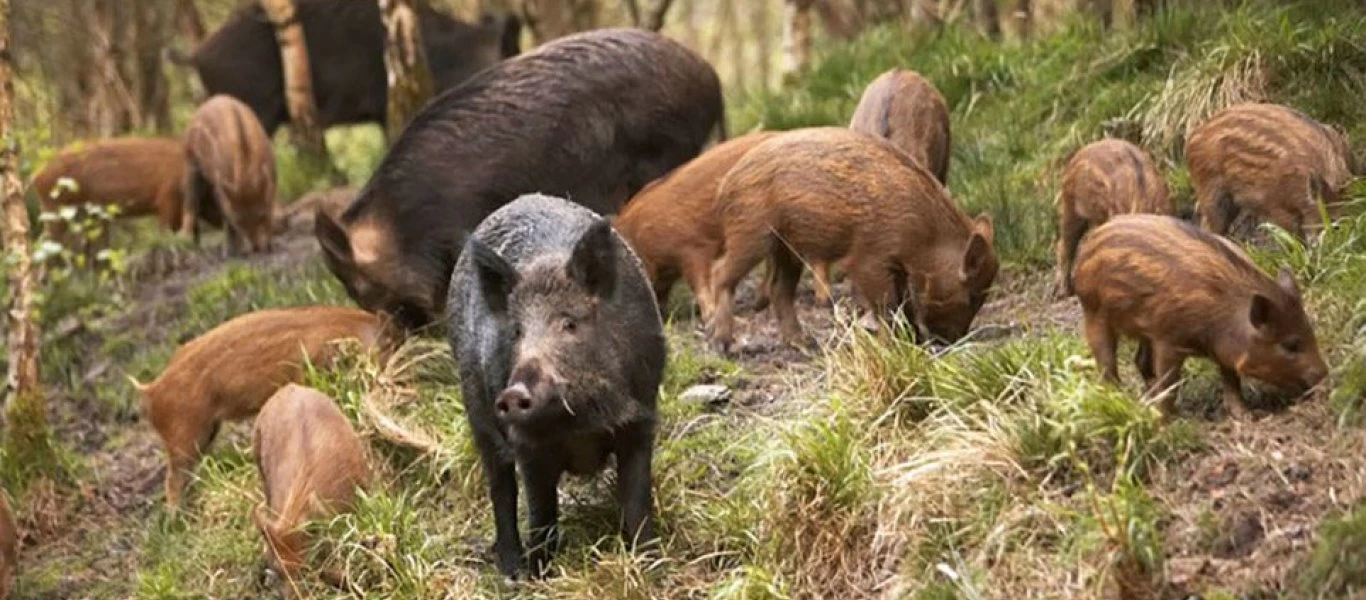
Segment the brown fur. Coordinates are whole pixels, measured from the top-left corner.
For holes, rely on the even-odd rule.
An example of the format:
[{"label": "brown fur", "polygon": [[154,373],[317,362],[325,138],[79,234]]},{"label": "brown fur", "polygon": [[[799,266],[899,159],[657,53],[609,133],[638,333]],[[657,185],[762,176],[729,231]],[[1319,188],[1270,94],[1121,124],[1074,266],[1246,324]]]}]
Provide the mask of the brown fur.
[{"label": "brown fur", "polygon": [[1240,104],[1222,111],[1200,126],[1191,135],[1185,148],[1198,208],[1204,228],[1219,234],[1227,234],[1238,216],[1245,212],[1274,223],[1303,238],[1306,230],[1319,224],[1318,200],[1322,198],[1329,206],[1337,203],[1341,189],[1350,181],[1353,160],[1345,138],[1340,133],[1288,107],[1270,104]]},{"label": "brown fur", "polygon": [[199,218],[207,203],[214,202],[223,217],[229,251],[238,252],[244,240],[252,252],[269,251],[274,226],[276,171],[271,141],[250,107],[231,96],[217,95],[204,102],[192,115],[185,134],[185,151],[186,159],[184,228],[193,228],[197,235]]},{"label": "brown fur", "polygon": [[991,246],[993,230],[989,217],[968,218],[927,170],[882,139],[840,128],[813,128],[784,133],[758,145],[739,161],[722,182],[716,206],[723,229],[724,253],[713,268],[713,339],[724,347],[731,341],[734,286],[759,262],[769,257],[773,262],[773,305],[786,340],[794,342],[800,333],[792,301],[803,263],[843,264],[863,305],[875,315],[885,316],[898,305],[912,305],[916,322],[936,336],[953,341],[965,335],[996,274],[998,264]]},{"label": "brown fur", "polygon": [[265,502],[253,510],[253,520],[265,539],[269,558],[278,567],[291,589],[301,567],[308,542],[302,528],[306,521],[350,510],[354,502],[356,489],[368,487],[370,474],[365,447],[348,420],[331,398],[314,389],[288,383],[269,398],[261,410],[254,427],[253,449],[265,491]]},{"label": "brown fur", "polygon": [[941,184],[946,184],[949,170],[951,138],[949,113],[945,99],[932,83],[915,71],[895,68],[882,74],[867,86],[851,119],[850,129],[888,139],[895,146],[916,160],[933,174]]},{"label": "brown fur", "polygon": [[[1120,215],[1096,229],[1082,242],[1076,263],[1075,288],[1083,308],[1086,338],[1106,379],[1119,383],[1115,352],[1118,336],[1138,338],[1140,347],[1136,362],[1151,395],[1173,387],[1179,380],[1185,358],[1204,355],[1217,363],[1222,375],[1224,404],[1235,417],[1246,413],[1240,383],[1245,376],[1282,387],[1301,390],[1317,385],[1328,373],[1294,279],[1286,269],[1275,280],[1258,269],[1242,249],[1226,239],[1204,232],[1177,218],[1152,215]],[[1164,398],[1164,412],[1171,414],[1174,392]]]},{"label": "brown fur", "polygon": [[[171,138],[145,138],[130,137],[97,141],[64,151],[50,161],[34,176],[33,184],[44,212],[56,212],[63,206],[105,205],[114,204],[120,207],[122,217],[157,216],[159,222],[168,230],[178,230],[182,224],[182,185],[185,163],[181,142]],[[65,235],[65,225],[59,221],[48,224],[50,236],[60,241]],[[58,188],[56,183],[63,178],[71,178],[79,189]]]},{"label": "brown fur", "polygon": [[316,306],[263,310],[239,316],[178,348],[162,375],[148,385],[139,385],[144,414],[163,439],[169,463],[166,479],[167,504],[179,506],[185,477],[213,438],[221,421],[246,419],[254,415],[277,389],[302,377],[305,358],[314,365],[327,364],[335,354],[334,342],[355,337],[367,348],[383,347],[388,340],[386,328],[378,317],[357,309]]},{"label": "brown fur", "polygon": [[662,311],[666,308],[670,291],[681,275],[692,289],[702,317],[710,316],[712,308],[710,295],[711,265],[721,254],[721,229],[714,212],[717,191],[723,177],[750,149],[775,135],[772,131],[747,135],[718,145],[673,172],[647,186],[630,201],[613,224],[638,254]]},{"label": "brown fur", "polygon": [[0,600],[8,597],[17,566],[18,535],[14,520],[4,495],[0,492]]},{"label": "brown fur", "polygon": [[1057,265],[1056,288],[1063,296],[1072,294],[1071,269],[1079,243],[1086,232],[1118,214],[1143,213],[1173,215],[1173,207],[1166,182],[1149,155],[1131,142],[1115,139],[1106,139],[1086,145],[1072,156],[1065,169],[1058,201],[1060,233],[1057,249]]}]

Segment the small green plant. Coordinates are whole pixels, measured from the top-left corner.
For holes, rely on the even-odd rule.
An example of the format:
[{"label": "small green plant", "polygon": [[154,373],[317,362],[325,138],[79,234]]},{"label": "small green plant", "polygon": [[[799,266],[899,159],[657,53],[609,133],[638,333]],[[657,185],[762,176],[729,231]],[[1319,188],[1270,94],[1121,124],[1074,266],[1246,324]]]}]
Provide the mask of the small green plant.
[{"label": "small green plant", "polygon": [[1319,529],[1317,542],[1299,577],[1296,597],[1308,599],[1353,598],[1366,591],[1366,508],[1359,508],[1343,516],[1325,521]]}]

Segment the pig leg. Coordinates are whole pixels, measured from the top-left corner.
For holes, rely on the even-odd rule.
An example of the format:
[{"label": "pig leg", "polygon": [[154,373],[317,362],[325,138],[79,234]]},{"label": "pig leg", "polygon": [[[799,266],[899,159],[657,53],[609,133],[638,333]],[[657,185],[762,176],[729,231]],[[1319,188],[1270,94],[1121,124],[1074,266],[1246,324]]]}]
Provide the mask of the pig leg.
[{"label": "pig leg", "polygon": [[537,578],[543,576],[558,543],[557,523],[558,519],[558,485],[562,470],[560,464],[554,460],[559,456],[537,456],[520,463],[529,514],[529,535],[528,554],[531,576]]},{"label": "pig leg", "polygon": [[811,264],[811,268],[813,275],[813,284],[815,295],[815,303],[821,307],[828,307],[832,306],[831,285],[831,278],[830,273],[831,267],[831,263],[824,261],[816,261]]},{"label": "pig leg", "polygon": [[1227,235],[1230,227],[1240,211],[1231,195],[1225,191],[1219,189],[1213,190],[1207,189],[1198,194],[1198,203],[1203,227],[1207,230],[1219,235]]},{"label": "pig leg", "polygon": [[1250,414],[1246,406],[1241,387],[1241,379],[1236,370],[1220,366],[1221,384],[1221,393],[1224,406],[1230,417],[1235,420],[1245,420]]},{"label": "pig leg", "polygon": [[1057,248],[1057,260],[1054,290],[1055,297],[1060,298],[1071,296],[1074,292],[1072,282],[1072,267],[1080,241],[1089,227],[1089,222],[1076,215],[1070,210],[1064,210],[1060,228],[1060,236]]},{"label": "pig leg", "polygon": [[1105,380],[1116,385],[1121,383],[1118,374],[1116,356],[1117,337],[1107,320],[1098,315],[1087,313],[1084,317],[1085,337]]},{"label": "pig leg", "polygon": [[183,492],[186,485],[186,480],[204,451],[211,443],[219,429],[216,422],[198,431],[194,428],[184,426],[171,428],[165,441],[165,445],[168,458],[168,466],[165,482],[166,501],[169,508],[175,510],[181,505]]},{"label": "pig leg", "polygon": [[653,446],[653,425],[648,423],[641,423],[619,431],[614,437],[614,452],[617,458],[617,492],[621,515],[621,528],[623,539],[631,549],[651,546],[655,539],[652,511],[652,478],[651,469]]},{"label": "pig leg", "polygon": [[768,234],[747,235],[727,236],[726,252],[713,267],[712,276],[712,298],[715,305],[712,319],[711,336],[715,344],[724,350],[729,348],[733,341],[733,330],[734,294],[736,286],[753,268],[771,254],[772,240]]},{"label": "pig leg", "polygon": [[774,271],[773,265],[769,261],[765,261],[765,272],[763,284],[756,289],[756,297],[752,308],[755,313],[762,312],[770,306],[773,289],[776,284],[777,275]]},{"label": "pig leg", "polygon": [[711,316],[715,307],[713,301],[711,285],[711,271],[712,267],[711,256],[704,256],[699,253],[688,255],[682,266],[683,276],[693,293],[699,316],[704,322]]},{"label": "pig leg", "polygon": [[517,520],[517,486],[515,464],[505,458],[499,442],[491,437],[497,433],[482,433],[475,427],[474,439],[488,484],[490,499],[493,506],[496,535],[494,547],[497,566],[506,577],[516,578],[521,566],[522,550]]},{"label": "pig leg", "polygon": [[1137,369],[1142,377],[1146,387],[1150,387],[1154,384],[1155,373],[1153,360],[1151,340],[1140,338],[1134,359]]},{"label": "pig leg", "polygon": [[894,316],[891,311],[897,302],[897,287],[893,272],[882,267],[880,261],[850,261],[848,271],[851,282],[865,309],[875,322],[882,323]]},{"label": "pig leg", "polygon": [[769,261],[770,273],[769,279],[773,310],[779,323],[781,336],[786,344],[798,347],[802,342],[802,331],[796,314],[795,301],[796,291],[799,284],[803,266],[799,258],[784,246],[775,246],[774,253]]},{"label": "pig leg", "polygon": [[1177,395],[1177,386],[1181,380],[1182,369],[1186,356],[1178,349],[1168,344],[1162,343],[1151,343],[1150,348],[1152,362],[1156,377],[1152,385],[1148,387],[1146,394],[1150,397],[1160,394],[1165,394],[1162,399],[1162,413],[1169,418],[1174,412]]}]

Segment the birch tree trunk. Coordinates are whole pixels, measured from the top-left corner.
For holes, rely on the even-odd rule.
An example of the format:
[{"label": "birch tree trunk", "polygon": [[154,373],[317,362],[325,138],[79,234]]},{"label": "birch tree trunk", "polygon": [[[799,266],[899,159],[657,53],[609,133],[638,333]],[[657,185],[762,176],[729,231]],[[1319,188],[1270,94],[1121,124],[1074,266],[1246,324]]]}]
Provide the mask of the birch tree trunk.
[{"label": "birch tree trunk", "polygon": [[171,119],[169,85],[163,69],[162,51],[169,36],[167,12],[160,1],[148,0],[135,0],[132,4],[134,14],[131,44],[135,49],[134,62],[138,104],[141,117],[140,127],[151,128],[160,133],[168,133],[172,126]]},{"label": "birch tree trunk", "polygon": [[293,141],[304,153],[325,161],[326,149],[322,130],[319,126],[304,31],[297,18],[294,0],[259,0],[261,6],[274,27],[281,54],[285,100],[290,119],[289,125]]},{"label": "birch tree trunk", "polygon": [[193,0],[176,0],[176,24],[181,33],[193,47],[198,47],[206,36],[206,29],[201,16]]},{"label": "birch tree trunk", "polygon": [[5,425],[5,441],[11,460],[30,461],[47,440],[46,408],[39,375],[39,337],[33,311],[37,282],[31,259],[30,223],[19,174],[19,159],[17,143],[13,129],[13,104],[12,55],[10,47],[10,0],[0,0],[0,145],[0,200],[3,204],[3,221],[0,225],[0,233],[7,258],[12,261],[9,273],[10,302],[5,311],[7,329],[8,369],[3,399],[4,403],[0,424]]},{"label": "birch tree trunk", "polygon": [[811,28],[813,0],[784,0],[784,23],[782,49],[783,57],[782,77],[785,82],[792,82],[797,74],[804,70],[809,63],[812,43]]},{"label": "birch tree trunk", "polygon": [[382,20],[386,33],[386,43],[384,57],[387,75],[388,92],[387,103],[387,132],[390,140],[396,139],[403,127],[433,94],[433,83],[419,29],[413,0],[378,0]]}]

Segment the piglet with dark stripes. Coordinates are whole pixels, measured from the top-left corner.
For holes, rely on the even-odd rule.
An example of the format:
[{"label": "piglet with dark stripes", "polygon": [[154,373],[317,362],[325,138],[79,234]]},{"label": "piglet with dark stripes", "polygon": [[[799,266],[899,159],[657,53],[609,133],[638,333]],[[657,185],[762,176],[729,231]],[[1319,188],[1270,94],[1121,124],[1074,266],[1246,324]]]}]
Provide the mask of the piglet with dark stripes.
[{"label": "piglet with dark stripes", "polygon": [[251,252],[269,251],[273,232],[276,182],[276,170],[270,138],[252,110],[239,100],[227,95],[216,95],[200,106],[191,117],[185,136],[187,167],[185,174],[185,221],[198,242],[200,220],[225,229],[228,253],[241,253],[244,243]]}]

